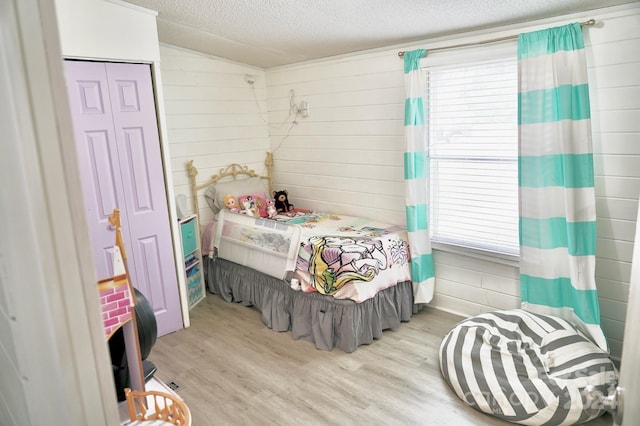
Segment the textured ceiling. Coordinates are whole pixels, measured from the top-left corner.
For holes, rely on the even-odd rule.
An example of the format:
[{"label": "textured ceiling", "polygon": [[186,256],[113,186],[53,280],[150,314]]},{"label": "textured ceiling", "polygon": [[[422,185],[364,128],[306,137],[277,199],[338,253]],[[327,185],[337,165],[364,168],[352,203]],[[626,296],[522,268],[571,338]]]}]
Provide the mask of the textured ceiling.
[{"label": "textured ceiling", "polygon": [[591,10],[608,6],[637,2],[637,0],[325,0],[124,0],[158,12],[158,33],[161,42],[186,48],[260,67],[265,68],[368,49],[396,45],[456,33],[481,29]]}]

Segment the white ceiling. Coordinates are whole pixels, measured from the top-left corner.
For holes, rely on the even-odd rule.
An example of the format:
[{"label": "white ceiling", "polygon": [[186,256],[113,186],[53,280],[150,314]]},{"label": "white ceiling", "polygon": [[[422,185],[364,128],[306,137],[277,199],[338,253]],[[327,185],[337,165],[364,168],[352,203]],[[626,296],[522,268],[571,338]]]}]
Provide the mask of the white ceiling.
[{"label": "white ceiling", "polygon": [[160,42],[170,44],[256,66],[265,68],[368,49],[396,45],[440,36],[574,13],[627,3],[633,3],[639,0],[223,0],[124,0],[158,12],[158,29]]}]

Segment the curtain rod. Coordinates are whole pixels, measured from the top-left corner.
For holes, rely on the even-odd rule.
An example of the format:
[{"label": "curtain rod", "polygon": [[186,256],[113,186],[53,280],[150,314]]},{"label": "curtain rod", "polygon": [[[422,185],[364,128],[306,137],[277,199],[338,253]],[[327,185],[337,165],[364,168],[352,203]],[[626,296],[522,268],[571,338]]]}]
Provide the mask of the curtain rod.
[{"label": "curtain rod", "polygon": [[[436,51],[443,50],[472,46],[479,45],[487,44],[507,40],[516,39],[519,35],[511,35],[513,36],[508,36],[475,42],[472,42],[454,45],[434,48],[428,50],[429,53]],[[595,19],[591,19],[580,23],[581,26],[590,26],[595,25],[596,21]],[[399,51],[398,54],[399,57],[403,57],[405,51]]]}]

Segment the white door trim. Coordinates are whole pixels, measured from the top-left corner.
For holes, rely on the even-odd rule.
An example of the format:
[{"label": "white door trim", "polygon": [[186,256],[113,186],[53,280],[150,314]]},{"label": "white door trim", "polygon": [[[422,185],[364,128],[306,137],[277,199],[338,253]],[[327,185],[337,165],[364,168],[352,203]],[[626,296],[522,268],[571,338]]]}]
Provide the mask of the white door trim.
[{"label": "white door trim", "polygon": [[622,352],[619,384],[624,400],[622,408],[622,425],[636,425],[640,416],[640,404],[636,403],[640,400],[640,366],[640,357],[637,352],[640,347],[640,225],[640,209],[639,207],[635,235],[630,282]]},{"label": "white door trim", "polygon": [[[11,0],[2,3],[1,63],[7,76],[9,96],[1,98],[3,111],[14,111],[16,116],[5,118],[11,129],[2,141],[8,153],[0,170],[2,181],[10,184],[3,188],[3,204],[0,215],[8,220],[9,238],[3,238],[0,247],[1,270],[0,285],[9,319],[8,335],[10,341],[2,346],[10,348],[21,389],[8,389],[12,394],[0,408],[5,420],[26,424],[115,425],[120,423],[109,356],[104,339],[98,295],[81,197],[74,196],[81,192],[75,156],[75,149],[64,79],[54,3],[46,0]],[[4,199],[11,201],[10,205],[4,204]]]}]

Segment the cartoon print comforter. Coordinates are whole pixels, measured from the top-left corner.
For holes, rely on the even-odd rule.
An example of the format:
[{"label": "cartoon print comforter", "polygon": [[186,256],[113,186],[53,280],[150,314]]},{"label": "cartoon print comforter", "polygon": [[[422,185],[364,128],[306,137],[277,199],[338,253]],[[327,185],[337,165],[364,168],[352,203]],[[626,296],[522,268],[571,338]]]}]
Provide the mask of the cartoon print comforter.
[{"label": "cartoon print comforter", "polygon": [[275,220],[256,218],[225,212],[219,218],[215,239],[215,244],[221,257],[252,268],[274,277],[284,279],[288,271],[295,271],[293,276],[300,281],[302,290],[308,292],[317,292],[341,299],[351,299],[359,303],[375,296],[377,292],[402,282],[411,280],[409,250],[406,231],[403,227],[376,222],[358,217],[316,212],[291,216],[279,215]]},{"label": "cartoon print comforter", "polygon": [[301,282],[304,291],[315,291],[342,299],[351,299],[357,302],[361,302],[374,296],[379,291],[397,284],[411,279],[410,266],[410,256],[406,230],[399,226],[381,223],[361,218],[334,214],[316,212],[282,220],[289,224],[299,224],[302,228],[301,246],[298,255],[295,275]]}]

